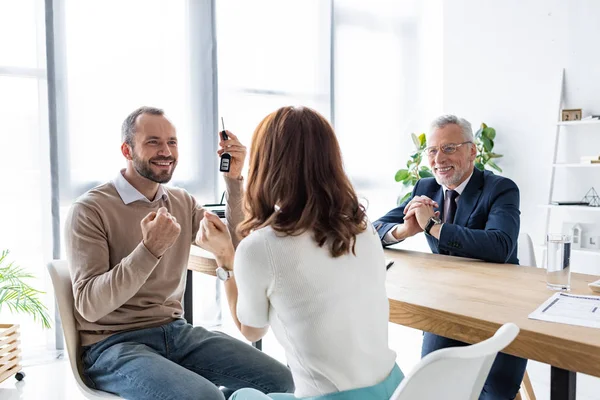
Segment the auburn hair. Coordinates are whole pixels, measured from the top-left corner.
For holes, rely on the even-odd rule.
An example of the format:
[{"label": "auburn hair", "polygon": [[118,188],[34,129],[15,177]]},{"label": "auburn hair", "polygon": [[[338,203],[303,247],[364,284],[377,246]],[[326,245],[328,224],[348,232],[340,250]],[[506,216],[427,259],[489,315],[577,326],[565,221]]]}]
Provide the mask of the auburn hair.
[{"label": "auburn hair", "polygon": [[359,202],[353,187],[344,171],[340,148],[332,127],[324,117],[310,108],[289,106],[280,108],[263,119],[254,132],[251,144],[247,188],[244,199],[245,219],[238,229],[244,238],[253,230],[269,226],[277,232],[294,236],[310,230],[319,247],[327,244],[333,258],[355,251],[356,235],[365,230],[367,225],[365,209]]}]

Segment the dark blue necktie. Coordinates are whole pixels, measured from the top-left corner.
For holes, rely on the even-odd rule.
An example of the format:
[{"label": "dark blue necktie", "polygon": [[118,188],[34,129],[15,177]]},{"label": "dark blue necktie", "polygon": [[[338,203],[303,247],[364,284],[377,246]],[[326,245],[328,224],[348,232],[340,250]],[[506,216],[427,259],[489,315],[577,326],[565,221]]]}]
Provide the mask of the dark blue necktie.
[{"label": "dark blue necktie", "polygon": [[447,190],[445,195],[444,214],[443,223],[453,223],[457,208],[457,204],[456,200],[459,195],[455,190]]}]

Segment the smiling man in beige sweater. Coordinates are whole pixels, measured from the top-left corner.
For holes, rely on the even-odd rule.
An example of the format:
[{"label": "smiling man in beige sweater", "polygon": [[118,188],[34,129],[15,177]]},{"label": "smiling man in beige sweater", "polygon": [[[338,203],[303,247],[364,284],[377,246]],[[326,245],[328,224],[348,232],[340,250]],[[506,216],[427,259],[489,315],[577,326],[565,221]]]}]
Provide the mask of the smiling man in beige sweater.
[{"label": "smiling man in beige sweater", "polygon": [[[292,377],[286,367],[250,346],[223,334],[192,326],[183,319],[182,301],[190,246],[195,240],[204,211],[186,190],[161,185],[170,180],[178,162],[178,142],[175,128],[159,108],[141,107],[130,114],[123,123],[121,151],[127,162],[126,168],[112,181],[92,189],[75,201],[69,213],[66,228],[66,245],[75,301],[75,315],[83,347],[82,356],[84,378],[89,386],[130,399],[225,399],[218,385],[233,390],[244,387],[252,387],[267,393],[293,391]],[[219,154],[226,150],[232,156],[230,172],[225,175],[228,198],[226,214],[229,228],[236,245],[239,239],[234,229],[242,219],[241,202],[243,187],[241,172],[247,149],[228,131],[229,139],[220,143]]]}]

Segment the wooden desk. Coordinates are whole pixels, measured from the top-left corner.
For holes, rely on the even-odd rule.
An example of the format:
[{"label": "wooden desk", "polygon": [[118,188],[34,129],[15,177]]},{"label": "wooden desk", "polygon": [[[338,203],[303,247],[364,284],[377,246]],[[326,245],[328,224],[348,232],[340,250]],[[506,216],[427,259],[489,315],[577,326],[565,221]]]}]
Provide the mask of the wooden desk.
[{"label": "wooden desk", "polygon": [[[388,270],[387,291],[390,302],[390,321],[396,323],[473,344],[491,337],[502,324],[513,321],[521,330],[518,336],[505,352],[551,365],[551,399],[575,399],[575,371],[600,377],[600,331],[596,329],[532,320],[527,316],[554,293],[546,288],[544,269],[503,264],[495,264],[462,258],[399,250],[385,250],[386,258],[395,260],[394,265]],[[593,294],[586,284],[597,279],[594,275],[571,274],[572,292],[576,294]]]}]

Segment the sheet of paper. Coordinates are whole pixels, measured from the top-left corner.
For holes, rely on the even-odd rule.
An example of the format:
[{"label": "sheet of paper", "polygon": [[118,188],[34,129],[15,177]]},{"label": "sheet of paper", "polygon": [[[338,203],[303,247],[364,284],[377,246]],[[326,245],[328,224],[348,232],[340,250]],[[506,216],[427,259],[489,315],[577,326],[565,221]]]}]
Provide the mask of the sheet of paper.
[{"label": "sheet of paper", "polygon": [[529,315],[530,319],[561,323],[596,328],[600,328],[600,296],[584,295],[577,295],[559,292],[553,295],[537,309]]}]

